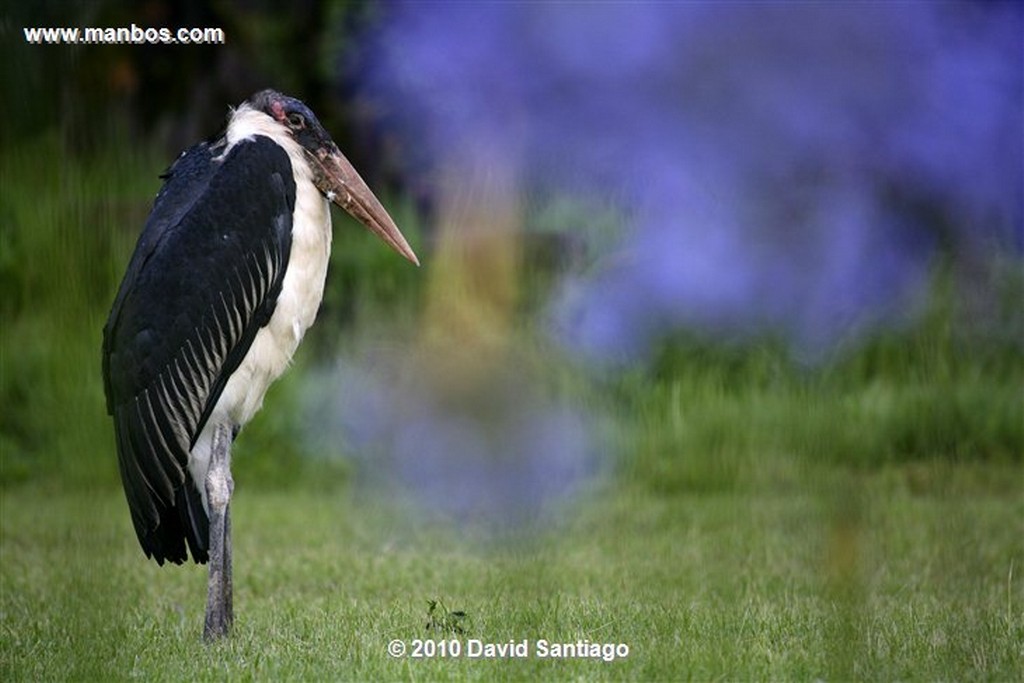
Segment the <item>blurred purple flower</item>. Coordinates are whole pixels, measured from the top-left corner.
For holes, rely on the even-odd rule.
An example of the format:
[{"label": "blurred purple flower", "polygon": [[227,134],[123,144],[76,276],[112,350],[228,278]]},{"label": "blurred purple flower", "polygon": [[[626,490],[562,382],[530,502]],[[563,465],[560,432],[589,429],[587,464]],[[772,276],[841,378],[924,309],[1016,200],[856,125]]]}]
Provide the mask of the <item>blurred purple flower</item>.
[{"label": "blurred purple flower", "polygon": [[[538,379],[510,360],[507,368],[469,381],[433,372],[412,353],[412,364],[397,357],[360,353],[359,360],[343,359],[331,373],[322,375],[308,398],[308,414],[317,427],[306,432],[324,441],[313,445],[316,450],[331,453],[346,451],[358,455],[361,474],[386,488],[397,488],[400,499],[415,503],[415,509],[487,530],[509,530],[545,519],[599,476],[605,463],[594,421],[562,401],[551,398],[538,391]],[[457,358],[445,357],[441,363],[455,363]]]},{"label": "blurred purple flower", "polygon": [[400,119],[406,131],[440,166],[465,157],[516,164],[520,180],[529,188],[621,197],[635,220],[609,264],[568,283],[556,310],[556,329],[568,343],[597,357],[642,355],[653,340],[682,326],[721,331],[772,329],[787,333],[798,346],[821,349],[866,326],[899,316],[921,291],[937,244],[968,250],[1024,247],[1024,164],[1022,158],[1024,11],[1019,3],[917,2],[743,3],[409,3],[393,5],[376,41],[364,87]]}]

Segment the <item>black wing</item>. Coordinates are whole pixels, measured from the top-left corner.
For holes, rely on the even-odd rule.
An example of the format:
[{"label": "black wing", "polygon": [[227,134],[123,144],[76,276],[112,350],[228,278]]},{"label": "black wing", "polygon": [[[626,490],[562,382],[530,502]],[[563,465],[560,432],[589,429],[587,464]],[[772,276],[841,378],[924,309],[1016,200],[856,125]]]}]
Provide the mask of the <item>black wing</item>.
[{"label": "black wing", "polygon": [[186,541],[196,562],[207,561],[208,520],[198,491],[187,469],[188,455],[230,377],[273,312],[288,262],[295,195],[294,177],[287,153],[269,138],[259,136],[237,143],[222,160],[215,157],[225,146],[202,143],[186,151],[172,166],[137,245],[104,330],[103,371],[108,411],[114,418],[119,467],[135,530],[144,551],[159,563],[186,561]]}]

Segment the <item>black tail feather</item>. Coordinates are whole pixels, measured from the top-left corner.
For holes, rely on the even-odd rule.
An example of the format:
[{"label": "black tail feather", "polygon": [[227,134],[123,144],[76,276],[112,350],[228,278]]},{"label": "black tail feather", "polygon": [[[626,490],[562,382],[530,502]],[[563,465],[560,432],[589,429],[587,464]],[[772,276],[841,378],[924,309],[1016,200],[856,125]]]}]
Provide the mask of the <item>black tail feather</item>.
[{"label": "black tail feather", "polygon": [[208,562],[209,532],[209,522],[199,493],[189,476],[181,487],[176,491],[174,505],[157,510],[159,521],[155,528],[139,533],[139,539],[145,553],[162,566],[166,560],[178,565],[187,562],[189,550],[195,563],[202,564]]}]

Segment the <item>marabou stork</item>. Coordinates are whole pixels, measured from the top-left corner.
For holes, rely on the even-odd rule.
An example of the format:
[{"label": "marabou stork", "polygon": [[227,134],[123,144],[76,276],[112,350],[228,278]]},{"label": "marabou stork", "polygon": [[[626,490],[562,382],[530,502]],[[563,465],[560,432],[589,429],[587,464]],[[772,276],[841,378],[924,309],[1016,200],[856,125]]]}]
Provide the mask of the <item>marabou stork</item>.
[{"label": "marabou stork", "polygon": [[231,111],[223,133],[184,151],[163,176],[165,180],[137,244],[104,329],[103,372],[108,411],[113,416],[119,467],[135,530],[144,553],[158,562],[185,563],[188,549],[196,563],[210,562],[204,637],[208,640],[227,634],[233,622],[229,502],[234,487],[230,472],[230,445],[240,429],[258,411],[268,386],[284,371],[321,303],[331,244],[330,202],[336,203],[415,265],[419,262],[399,229],[308,107],[299,100],[265,89]]}]

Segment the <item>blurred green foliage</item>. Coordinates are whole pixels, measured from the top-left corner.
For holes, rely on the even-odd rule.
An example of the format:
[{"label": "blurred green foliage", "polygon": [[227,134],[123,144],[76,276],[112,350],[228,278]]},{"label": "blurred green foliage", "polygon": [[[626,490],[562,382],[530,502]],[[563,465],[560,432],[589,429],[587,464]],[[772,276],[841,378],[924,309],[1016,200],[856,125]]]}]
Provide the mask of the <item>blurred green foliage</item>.
[{"label": "blurred green foliage", "polygon": [[[640,447],[625,467],[645,469],[644,479],[657,482],[660,488],[731,487],[771,473],[776,464],[771,454],[793,456],[806,463],[862,468],[917,461],[1024,463],[1024,358],[1018,338],[983,335],[957,324],[960,308],[950,271],[938,266],[929,307],[916,321],[899,329],[882,330],[834,352],[834,356],[810,367],[797,362],[782,343],[762,340],[726,343],[693,335],[667,341],[653,367],[619,384],[621,400],[639,406]],[[632,441],[637,434],[627,430],[622,440]],[[1021,280],[1003,285],[1020,290]]]},{"label": "blurred green foliage", "polygon": [[0,282],[3,288],[0,351],[0,443],[3,453],[2,480],[18,480],[47,471],[60,471],[73,478],[87,481],[107,478],[96,472],[99,459],[92,455],[110,438],[106,426],[95,417],[105,414],[98,352],[105,315],[135,236],[148,211],[147,203],[158,187],[153,158],[142,153],[98,156],[86,164],[69,158],[56,135],[51,132],[6,149],[0,162],[0,177],[5,193]]},{"label": "blurred green foliage", "polygon": [[[736,487],[761,478],[784,478],[771,453],[855,468],[925,460],[1022,462],[1024,450],[1024,364],[1019,341],[1012,336],[974,334],[963,325],[959,295],[950,271],[937,267],[932,304],[915,323],[880,333],[812,367],[796,363],[783,344],[760,340],[724,343],[693,335],[670,340],[651,366],[587,381],[545,344],[531,340],[550,282],[543,262],[524,258],[521,276],[534,303],[520,310],[523,347],[544,355],[586,407],[610,416],[624,471],[662,491]],[[0,476],[5,484],[39,478],[85,485],[115,486],[117,479],[112,436],[102,393],[99,353],[103,323],[139,230],[144,222],[166,161],[153,147],[126,148],[81,159],[67,152],[59,136],[47,133],[5,150],[0,166],[5,197],[0,235],[1,330],[0,350],[0,445],[3,455]],[[306,457],[300,414],[304,377],[367,327],[385,319],[413,334],[432,266],[412,269],[339,212],[328,289],[320,318],[290,373],[269,393],[268,405],[238,442],[238,468],[250,481],[282,484],[344,479],[347,465]],[[387,202],[416,248],[426,254],[419,220],[411,202],[394,197]],[[1010,268],[1003,285],[1008,301],[1021,289]]]}]

